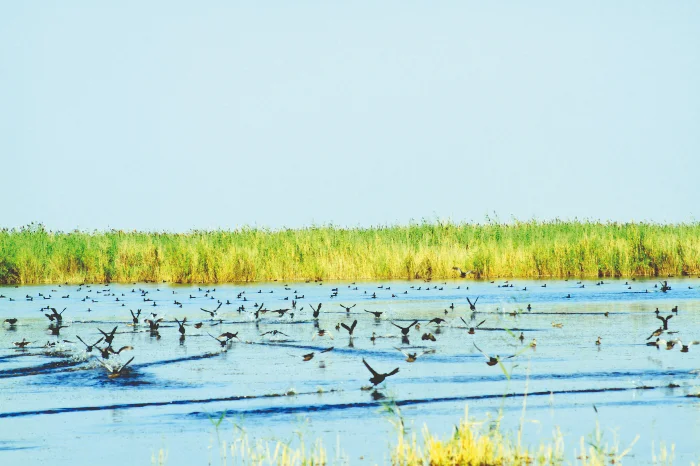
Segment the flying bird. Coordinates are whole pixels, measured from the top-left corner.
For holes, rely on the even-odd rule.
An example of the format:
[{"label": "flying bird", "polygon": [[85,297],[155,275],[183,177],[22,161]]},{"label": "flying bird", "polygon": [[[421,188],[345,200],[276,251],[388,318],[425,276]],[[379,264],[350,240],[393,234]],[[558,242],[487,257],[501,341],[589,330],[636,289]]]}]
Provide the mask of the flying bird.
[{"label": "flying bird", "polygon": [[407,327],[403,327],[393,322],[390,323],[401,330],[401,332],[404,336],[408,335],[409,332],[411,327],[417,324],[418,322],[419,321],[415,320]]},{"label": "flying bird", "polygon": [[392,372],[386,373],[381,374],[377,372],[366,362],[364,358],[362,360],[367,369],[372,373],[372,377],[368,380],[375,386],[383,382],[386,378],[395,374],[399,372],[399,368],[395,368]]},{"label": "flying bird", "polygon": [[339,324],[348,331],[350,336],[352,336],[355,328],[357,324],[357,320],[353,320],[355,321],[349,326],[344,323]]}]

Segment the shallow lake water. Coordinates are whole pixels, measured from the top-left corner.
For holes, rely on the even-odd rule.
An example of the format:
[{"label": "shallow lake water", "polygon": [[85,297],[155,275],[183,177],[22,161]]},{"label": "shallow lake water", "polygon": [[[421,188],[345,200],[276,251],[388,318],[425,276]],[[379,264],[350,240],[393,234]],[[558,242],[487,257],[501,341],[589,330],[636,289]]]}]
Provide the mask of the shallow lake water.
[{"label": "shallow lake water", "polygon": [[[582,435],[588,440],[599,424],[605,440],[624,449],[639,436],[626,460],[630,464],[652,464],[652,446],[675,445],[675,464],[700,463],[700,398],[689,396],[700,393],[700,345],[691,345],[687,353],[647,346],[647,337],[662,324],[653,310],[666,317],[676,305],[679,311],[667,323],[672,335],[662,334],[661,339],[700,340],[700,279],[671,278],[671,290],[663,294],[656,280],[552,281],[424,281],[291,283],[186,286],[166,284],[127,284],[0,287],[0,320],[18,318],[16,325],[0,325],[0,464],[148,464],[162,449],[169,465],[222,464],[217,438],[230,442],[245,432],[252,443],[257,439],[288,441],[322,439],[330,459],[337,463],[386,464],[398,433],[384,407],[387,402],[397,403],[407,427],[420,438],[424,424],[435,434],[447,436],[468,408],[470,418],[485,420],[501,417],[503,429],[515,432],[522,423],[524,442],[535,446],[561,432],[568,462],[576,457]],[[107,369],[98,363],[99,350],[87,353],[77,335],[90,345],[116,326],[113,347],[132,346],[106,361],[116,366],[135,358],[120,377],[109,378]],[[374,391],[366,390],[371,374],[362,363],[363,358],[380,373],[400,368]],[[48,330],[47,307],[62,312],[64,326],[57,337]],[[238,337],[223,349],[213,336],[236,331]],[[503,365],[488,366],[475,344],[487,354],[501,356]],[[396,347],[424,354],[410,364]],[[410,328],[407,341],[402,341],[400,328],[416,320],[421,329]],[[143,319],[163,319],[155,337]],[[173,319],[188,318],[184,340]],[[353,339],[339,323],[350,325],[357,320]],[[318,319],[313,319],[311,306],[323,303]],[[24,338],[32,343],[23,350],[12,345]],[[143,311],[135,327],[129,311]],[[221,303],[214,320],[200,308],[213,311]],[[436,317],[447,320],[440,326],[427,322]],[[467,297],[476,302],[476,314],[471,313]],[[432,333],[437,341],[421,340],[424,333]],[[268,312],[254,316],[261,303]],[[213,422],[224,416],[217,433]],[[304,362],[303,355],[314,352],[314,358]],[[483,321],[472,335],[467,330]],[[382,312],[380,319],[365,311]],[[281,315],[272,311],[290,308]]]}]

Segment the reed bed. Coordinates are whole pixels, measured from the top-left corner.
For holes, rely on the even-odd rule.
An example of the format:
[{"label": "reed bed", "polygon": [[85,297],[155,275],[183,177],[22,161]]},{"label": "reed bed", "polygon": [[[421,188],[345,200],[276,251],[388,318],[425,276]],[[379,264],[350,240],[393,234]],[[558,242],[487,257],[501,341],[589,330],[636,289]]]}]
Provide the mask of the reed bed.
[{"label": "reed bed", "polygon": [[459,224],[430,223],[368,228],[341,228],[330,226],[275,230],[249,228],[181,233],[124,231],[51,232],[39,224],[0,231],[0,284],[109,282],[142,282],[209,283],[265,281],[425,279],[459,278],[453,267],[472,272],[466,278],[484,279],[507,278],[620,277],[700,274],[700,223],[680,224],[516,221],[512,223]]},{"label": "reed bed", "polygon": [[[513,434],[503,433],[498,424],[470,420],[467,407],[459,424],[454,427],[452,435],[445,438],[436,437],[424,426],[422,434],[423,438],[420,445],[415,435],[409,435],[403,425],[403,419],[399,418],[394,424],[400,424],[397,443],[391,449],[386,462],[396,466],[499,466],[556,465],[601,466],[622,464],[639,437],[623,450],[616,438],[607,442],[598,424],[590,436],[581,438],[577,449],[567,456],[564,451],[564,438],[560,431],[554,431],[552,438],[542,442],[536,448],[525,445],[521,442],[522,431]],[[219,465],[282,466],[316,466],[334,464],[351,464],[349,458],[339,451],[330,459],[320,439],[310,445],[301,437],[294,442],[284,442],[273,440],[250,440],[245,430],[238,429],[232,441],[221,441],[217,428],[218,460]],[[669,448],[662,444],[658,450],[652,445],[651,463],[660,466],[671,466],[674,459],[674,445]],[[168,451],[160,450],[152,455],[152,464],[167,465]],[[216,459],[210,456],[208,464],[216,464]]]}]

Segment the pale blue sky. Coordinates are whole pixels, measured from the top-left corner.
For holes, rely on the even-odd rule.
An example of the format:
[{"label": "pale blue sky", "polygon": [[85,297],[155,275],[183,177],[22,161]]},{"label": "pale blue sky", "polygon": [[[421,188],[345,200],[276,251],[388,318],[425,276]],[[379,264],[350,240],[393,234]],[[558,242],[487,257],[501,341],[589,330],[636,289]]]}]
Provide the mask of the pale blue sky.
[{"label": "pale blue sky", "polygon": [[17,226],[36,220],[54,229],[128,228],[181,230],[252,225],[278,228],[330,223],[352,226],[403,223],[424,218],[480,221],[495,211],[501,219],[595,218],[616,220],[691,221],[698,219],[700,191],[700,2],[617,1],[553,2],[287,2],[190,2],[169,0],[111,2],[7,1],[0,3],[0,226]]}]

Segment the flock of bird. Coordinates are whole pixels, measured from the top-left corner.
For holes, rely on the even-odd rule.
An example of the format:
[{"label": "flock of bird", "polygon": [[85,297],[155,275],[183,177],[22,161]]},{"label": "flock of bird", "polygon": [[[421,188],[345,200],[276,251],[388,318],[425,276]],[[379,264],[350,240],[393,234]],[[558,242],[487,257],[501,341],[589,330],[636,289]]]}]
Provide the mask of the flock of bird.
[{"label": "flock of bird", "polygon": [[[358,303],[347,306],[341,303],[308,303],[308,310],[302,303],[306,298],[285,284],[284,289],[287,295],[276,299],[287,306],[268,309],[263,299],[249,299],[251,292],[242,291],[235,293],[236,297],[223,300],[215,298],[216,288],[208,289],[199,288],[196,295],[189,293],[188,300],[199,303],[195,320],[190,320],[191,316],[167,318],[167,309],[181,309],[185,300],[178,297],[178,291],[173,290],[170,302],[152,299],[153,289],[133,288],[130,292],[139,298],[144,307],[124,313],[128,323],[121,323],[110,329],[97,328],[100,335],[74,334],[74,339],[61,339],[61,332],[66,328],[79,326],[77,322],[66,326],[65,308],[59,311],[54,307],[46,306],[39,309],[48,320],[47,334],[56,338],[43,344],[23,338],[13,344],[19,350],[24,351],[36,344],[41,348],[54,348],[60,343],[73,346],[93,358],[107,370],[107,377],[113,379],[127,374],[134,357],[123,363],[118,356],[134,349],[131,345],[115,346],[115,339],[118,334],[145,331],[154,339],[160,340],[162,332],[176,327],[181,344],[191,332],[190,327],[198,330],[200,335],[207,334],[220,349],[228,350],[235,341],[242,342],[238,331],[211,331],[215,328],[233,324],[224,320],[225,311],[249,316],[247,321],[255,325],[258,340],[289,336],[277,328],[260,332],[259,325],[266,316],[274,316],[272,320],[265,320],[265,325],[272,325],[299,317],[313,326],[312,340],[319,338],[334,338],[328,329],[321,328],[319,322],[322,312],[330,306],[340,306],[338,311],[353,322],[338,322],[335,326],[336,332],[346,332],[350,339],[348,346],[352,347],[359,319],[368,314],[367,319],[374,319],[374,324],[384,320],[385,311],[368,310],[354,311]],[[401,339],[402,344],[409,345],[413,332],[425,342],[436,342],[442,325],[456,326],[444,319],[450,314],[453,323],[461,321],[467,334],[472,335],[480,331],[487,319],[476,319],[481,312],[476,308],[480,297],[463,296],[466,303],[456,304],[469,309],[464,316],[457,315],[454,302],[439,316],[423,320],[411,320],[406,326],[400,321],[387,319],[388,324],[397,329],[395,337]],[[678,338],[662,338],[678,333],[669,328],[669,321],[679,314],[676,305],[666,317],[656,308],[656,317],[662,324],[649,336],[647,345],[669,350],[679,346],[681,352],[688,352],[690,346],[700,344],[700,340],[683,342]],[[123,307],[134,302],[134,298],[128,299],[125,293],[117,294],[106,284],[100,287],[82,283],[73,293],[86,293],[80,302],[93,303],[108,301]],[[487,365],[494,366],[506,359],[514,358],[527,350],[536,348],[537,340],[533,339],[526,344],[524,332],[515,338],[524,346],[521,350],[508,356],[490,355],[483,351],[473,342],[474,348],[484,356]],[[376,371],[363,357],[362,362],[371,375],[369,389],[376,387],[399,372],[398,366],[387,372]],[[412,363],[424,355],[436,353],[435,348],[402,348],[396,345],[395,349],[403,354],[406,362]],[[410,287],[402,293],[407,295],[411,289],[442,290],[444,285],[428,284]],[[9,330],[16,331],[21,319],[12,317],[4,319],[3,325]],[[25,295],[25,301],[57,299],[40,293],[36,296]],[[508,314],[514,317],[522,313],[532,313],[533,307],[529,304],[524,308]],[[300,355],[303,363],[315,358],[316,351]],[[369,293],[365,291],[361,296],[366,299],[377,299],[377,292]],[[390,286],[379,285],[378,288],[395,298]],[[339,296],[339,288],[331,288],[330,301]],[[385,337],[372,332],[371,336],[367,335],[372,342]],[[661,291],[665,293],[671,289],[667,282],[661,282]],[[333,345],[317,352],[326,353],[334,350]],[[356,283],[348,285],[349,290],[359,291]],[[471,274],[455,268],[462,278]],[[597,346],[603,345],[601,336],[593,343]],[[512,288],[514,284],[507,282],[497,285]],[[552,327],[561,328],[563,323],[552,322]],[[127,332],[119,332],[120,325],[128,327]],[[455,289],[468,292],[469,288],[460,286]],[[69,299],[71,294],[64,294],[60,299]],[[207,306],[206,302],[214,302],[215,306]],[[228,311],[229,306],[235,306],[235,310]],[[262,298],[263,290],[256,292]],[[8,298],[0,293],[0,299]],[[85,312],[93,312],[89,306]]]}]

